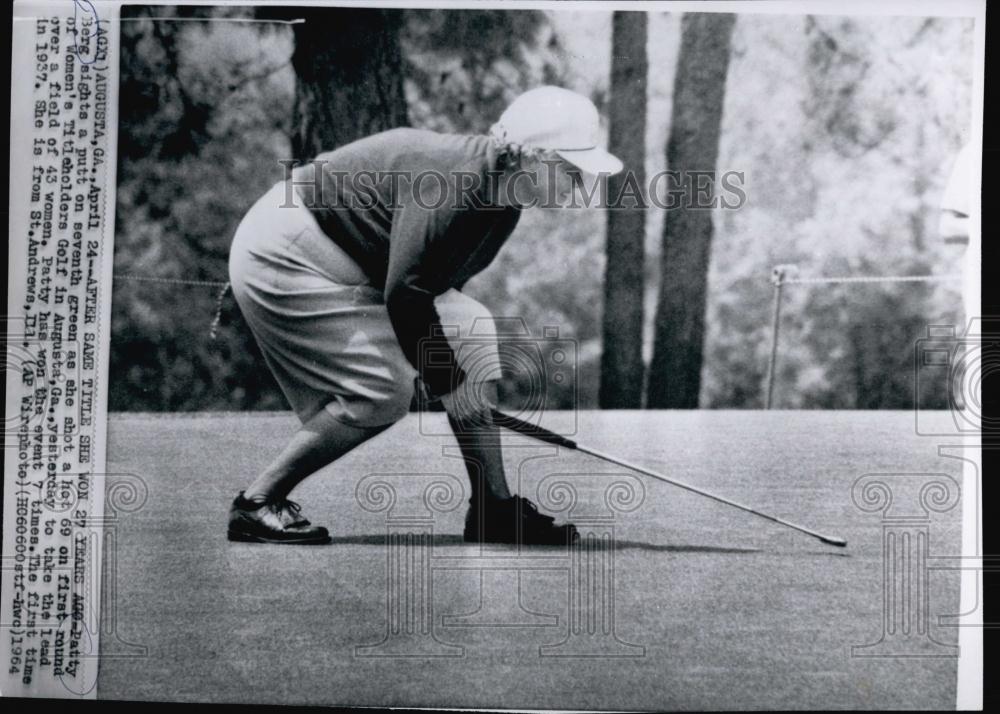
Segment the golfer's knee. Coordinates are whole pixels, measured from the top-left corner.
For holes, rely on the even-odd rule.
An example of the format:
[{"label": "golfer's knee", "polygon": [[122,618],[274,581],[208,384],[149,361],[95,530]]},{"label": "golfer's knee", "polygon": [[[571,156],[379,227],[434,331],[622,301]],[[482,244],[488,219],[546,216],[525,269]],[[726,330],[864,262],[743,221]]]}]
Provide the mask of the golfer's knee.
[{"label": "golfer's knee", "polygon": [[467,379],[453,391],[441,399],[447,413],[455,419],[461,421],[472,421],[476,422],[489,421],[493,410],[497,406],[498,396],[497,380],[479,380]]},{"label": "golfer's knee", "polygon": [[486,409],[489,410],[496,408],[498,401],[498,381],[494,379],[490,379],[481,382],[478,388]]},{"label": "golfer's knee", "polygon": [[413,382],[387,383],[379,389],[363,395],[358,394],[349,396],[339,395],[325,406],[326,411],[338,421],[353,427],[365,429],[387,428],[403,418],[409,411],[413,394]]}]

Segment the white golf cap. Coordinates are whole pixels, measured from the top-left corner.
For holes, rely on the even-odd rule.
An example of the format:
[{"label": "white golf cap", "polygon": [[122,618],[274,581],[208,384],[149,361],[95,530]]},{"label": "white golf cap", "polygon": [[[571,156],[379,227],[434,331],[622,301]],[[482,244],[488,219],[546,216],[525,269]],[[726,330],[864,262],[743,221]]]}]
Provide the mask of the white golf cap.
[{"label": "white golf cap", "polygon": [[526,147],[553,151],[586,173],[595,175],[603,173],[616,174],[624,168],[622,162],[600,146],[600,120],[597,108],[587,97],[567,89],[554,86],[542,86],[523,93],[511,103],[490,131],[500,141],[519,143]]}]

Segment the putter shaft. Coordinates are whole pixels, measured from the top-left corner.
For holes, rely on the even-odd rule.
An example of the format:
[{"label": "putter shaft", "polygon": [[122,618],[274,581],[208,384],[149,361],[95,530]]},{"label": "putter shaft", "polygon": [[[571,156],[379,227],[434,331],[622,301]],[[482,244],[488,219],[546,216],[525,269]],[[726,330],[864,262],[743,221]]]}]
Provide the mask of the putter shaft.
[{"label": "putter shaft", "polygon": [[796,530],[819,539],[824,542],[842,547],[846,545],[846,540],[835,536],[829,536],[778,517],[766,513],[724,497],[668,477],[640,466],[599,451],[577,444],[577,450],[595,457],[633,470],[653,478],[709,498]]},{"label": "putter shaft", "polygon": [[538,439],[544,442],[576,450],[643,474],[658,480],[712,499],[814,537],[825,543],[839,547],[846,547],[847,543],[843,538],[824,534],[699,488],[591,448],[583,446],[572,440],[557,434],[540,426],[526,422],[494,409],[493,416],[495,423],[510,429],[515,432]]}]

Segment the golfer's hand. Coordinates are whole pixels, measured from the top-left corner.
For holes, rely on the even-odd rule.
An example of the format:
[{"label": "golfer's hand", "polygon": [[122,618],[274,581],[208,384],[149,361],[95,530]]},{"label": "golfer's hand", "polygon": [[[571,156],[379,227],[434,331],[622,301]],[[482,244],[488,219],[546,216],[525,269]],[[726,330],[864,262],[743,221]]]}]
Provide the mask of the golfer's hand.
[{"label": "golfer's hand", "polygon": [[496,407],[495,389],[487,388],[487,385],[482,385],[478,388],[474,388],[468,382],[464,382],[455,390],[441,397],[441,401],[448,414],[461,423],[465,424],[492,423],[491,410]]}]

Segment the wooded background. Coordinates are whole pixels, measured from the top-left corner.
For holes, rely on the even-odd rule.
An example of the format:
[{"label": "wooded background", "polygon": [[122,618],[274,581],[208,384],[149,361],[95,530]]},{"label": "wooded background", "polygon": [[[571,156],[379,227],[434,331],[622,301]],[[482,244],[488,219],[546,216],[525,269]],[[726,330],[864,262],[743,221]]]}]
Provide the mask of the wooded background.
[{"label": "wooded background", "polygon": [[[578,344],[577,384],[550,385],[548,408],[762,408],[764,401],[772,311],[771,266],[794,262],[802,276],[952,274],[960,271],[961,248],[943,244],[936,232],[940,202],[955,155],[969,137],[973,20],[960,18],[854,17],[688,13],[189,7],[123,7],[122,42],[110,410],[287,409],[231,296],[223,299],[217,338],[209,339],[218,288],[133,278],[225,281],[229,243],[243,212],[284,173],[280,160],[303,159],[376,131],[406,125],[451,132],[485,133],[513,97],[539,84],[559,84],[589,95],[605,115],[609,145],[641,181],[662,169],[744,171],[747,202],[737,210],[530,210],[492,266],[465,288],[498,315],[523,317],[535,335],[551,324]],[[788,408],[913,408],[914,347],[929,325],[962,324],[959,283],[879,283],[869,285],[789,286],[785,291],[775,405]],[[947,407],[945,383],[921,384],[923,406]],[[504,394],[518,394],[518,375],[511,374]],[[622,187],[620,176],[608,182],[612,196]]]}]

